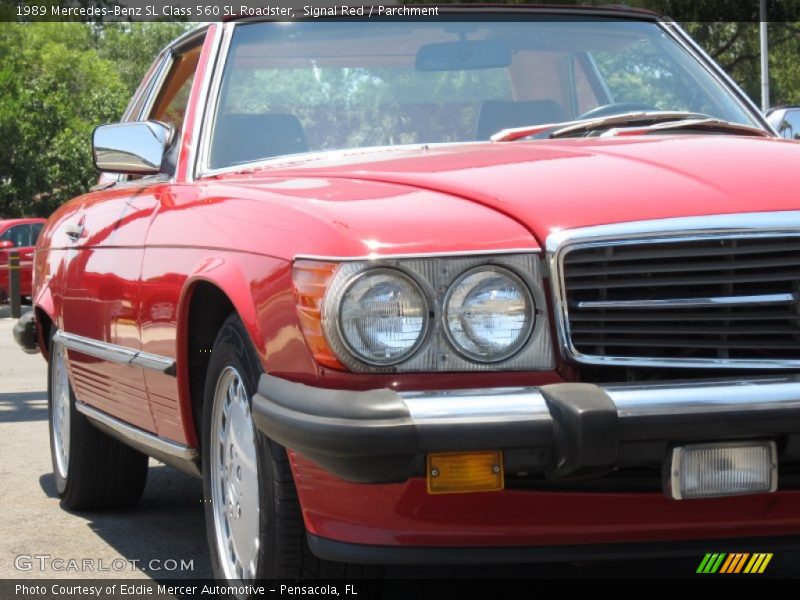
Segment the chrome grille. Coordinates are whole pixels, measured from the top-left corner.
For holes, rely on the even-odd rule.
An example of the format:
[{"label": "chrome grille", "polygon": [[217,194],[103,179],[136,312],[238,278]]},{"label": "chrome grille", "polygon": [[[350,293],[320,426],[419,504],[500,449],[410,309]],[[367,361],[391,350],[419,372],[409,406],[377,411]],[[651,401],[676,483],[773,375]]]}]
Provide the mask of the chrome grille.
[{"label": "chrome grille", "polygon": [[593,241],[566,246],[560,257],[562,330],[569,353],[579,361],[647,365],[750,367],[771,368],[800,367],[800,313],[798,306],[800,275],[800,238],[797,234],[755,235],[740,234],[694,238]]}]

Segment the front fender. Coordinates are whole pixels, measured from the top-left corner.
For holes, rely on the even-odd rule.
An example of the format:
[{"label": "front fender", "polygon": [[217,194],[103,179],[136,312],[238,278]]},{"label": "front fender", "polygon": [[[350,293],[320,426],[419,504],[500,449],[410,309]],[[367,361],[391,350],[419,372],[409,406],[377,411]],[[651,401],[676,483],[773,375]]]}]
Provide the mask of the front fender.
[{"label": "front fender", "polygon": [[292,293],[291,262],[267,256],[236,252],[220,251],[205,257],[198,262],[185,281],[180,294],[177,313],[176,350],[178,385],[183,426],[186,432],[194,432],[193,406],[191,396],[189,363],[190,314],[194,297],[201,284],[211,284],[226,297],[242,322],[266,372],[287,375],[302,379],[316,378],[318,368],[307,347],[300,328]]}]

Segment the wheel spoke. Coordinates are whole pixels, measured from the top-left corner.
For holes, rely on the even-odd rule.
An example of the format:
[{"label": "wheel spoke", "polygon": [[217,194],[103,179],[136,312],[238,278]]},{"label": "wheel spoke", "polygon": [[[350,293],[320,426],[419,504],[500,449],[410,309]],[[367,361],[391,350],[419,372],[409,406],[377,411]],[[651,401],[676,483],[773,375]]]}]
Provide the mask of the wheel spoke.
[{"label": "wheel spoke", "polygon": [[51,418],[53,452],[55,456],[56,469],[63,479],[67,479],[69,460],[70,423],[70,395],[68,374],[66,368],[66,352],[61,344],[54,344],[52,355],[52,378],[50,386],[50,420]]},{"label": "wheel spoke", "polygon": [[211,436],[215,441],[212,447],[211,467],[213,515],[220,562],[226,577],[230,579],[254,579],[257,573],[260,525],[255,430],[250,413],[247,389],[239,373],[232,367],[226,367],[218,378],[212,411]]}]

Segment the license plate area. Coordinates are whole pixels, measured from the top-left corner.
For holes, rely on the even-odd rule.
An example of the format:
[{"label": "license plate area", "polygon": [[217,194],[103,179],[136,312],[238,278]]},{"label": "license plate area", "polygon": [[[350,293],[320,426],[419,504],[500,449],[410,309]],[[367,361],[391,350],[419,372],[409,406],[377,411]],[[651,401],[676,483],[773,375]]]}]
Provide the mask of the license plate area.
[{"label": "license plate area", "polygon": [[676,500],[711,498],[776,492],[778,483],[778,473],[777,450],[775,441],[748,441],[693,444],[673,447],[667,459],[664,482],[665,495]]}]

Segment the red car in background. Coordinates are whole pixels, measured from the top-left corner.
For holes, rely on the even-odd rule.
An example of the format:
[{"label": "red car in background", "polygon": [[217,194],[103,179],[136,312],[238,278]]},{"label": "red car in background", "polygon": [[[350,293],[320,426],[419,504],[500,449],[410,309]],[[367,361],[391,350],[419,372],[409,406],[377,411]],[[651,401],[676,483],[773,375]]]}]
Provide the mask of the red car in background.
[{"label": "red car in background", "polygon": [[674,22],[628,8],[441,8],[437,19],[242,21],[207,24],[167,47],[140,87],[121,123],[100,127],[94,134],[95,164],[107,174],[103,186],[62,206],[49,220],[36,252],[34,311],[19,323],[23,348],[39,349],[49,362],[50,441],[56,486],[65,509],[131,507],[143,492],[149,455],[203,478],[208,539],[215,576],[231,580],[347,574],[345,563],[507,562],[668,552],[670,547],[720,550],[724,538],[800,535],[800,268],[800,207],[795,178],[800,145],[778,138],[749,99]]},{"label": "red car in background", "polygon": [[9,254],[13,251],[18,253],[20,268],[20,295],[25,298],[32,294],[32,277],[34,249],[39,236],[47,219],[35,218],[16,219],[0,220],[0,303],[8,302],[10,293],[9,270]]}]

